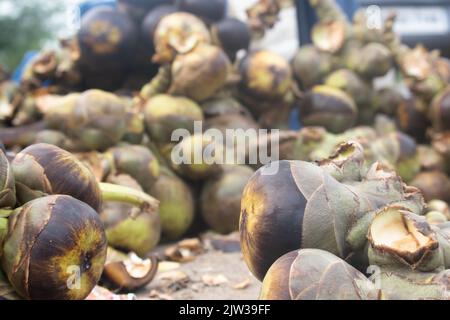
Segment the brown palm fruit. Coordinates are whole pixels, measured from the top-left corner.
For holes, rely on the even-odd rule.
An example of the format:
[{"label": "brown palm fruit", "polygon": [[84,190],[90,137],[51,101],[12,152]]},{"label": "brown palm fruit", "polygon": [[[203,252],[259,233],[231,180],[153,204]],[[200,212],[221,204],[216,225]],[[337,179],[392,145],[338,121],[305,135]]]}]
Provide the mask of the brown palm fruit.
[{"label": "brown palm fruit", "polygon": [[145,193],[117,185],[97,182],[95,174],[84,164],[72,154],[62,149],[52,145],[44,144],[36,144],[28,147],[18,153],[11,163],[16,185],[17,200],[21,203],[25,203],[35,198],[44,196],[48,194],[62,194],[69,195],[88,204],[98,212],[103,201],[113,201],[127,203],[147,211],[152,212],[156,211],[157,205],[157,201]]},{"label": "brown palm fruit", "polygon": [[36,133],[35,139],[34,143],[36,144],[43,143],[50,144],[61,148],[67,150],[72,150],[76,149],[76,147],[72,141],[63,133],[59,131],[53,130],[43,130]]},{"label": "brown palm fruit", "polygon": [[308,126],[321,126],[327,129],[327,131],[334,133],[340,133],[352,127],[356,122],[358,115],[358,110],[354,101],[353,98],[341,90],[332,87],[320,85],[314,87],[306,93],[300,107],[300,120],[303,125]]},{"label": "brown palm fruit", "polygon": [[149,191],[150,194],[159,200],[159,212],[161,223],[162,235],[163,239],[172,241],[180,239],[192,225],[195,215],[195,200],[191,188],[183,180],[166,168],[162,168],[161,173],[158,179]]},{"label": "brown palm fruit", "polygon": [[377,300],[381,298],[381,293],[369,279],[359,271],[340,258],[326,251],[315,249],[301,249],[303,250],[293,251],[288,253],[279,258],[270,268],[265,276],[259,298],[263,300]]},{"label": "brown palm fruit", "polygon": [[300,161],[285,161],[275,162],[258,170],[250,179],[244,190],[242,198],[240,223],[241,243],[245,261],[253,274],[259,279],[263,279],[270,266],[283,254],[301,248],[315,248],[328,251],[361,268],[367,267],[368,263],[365,250],[367,230],[374,211],[394,202],[405,203],[409,206],[416,207],[424,205],[422,197],[417,189],[405,186],[400,178],[395,172],[386,170],[376,162],[367,169],[364,165],[364,155],[362,146],[353,141],[340,146],[337,152],[331,157],[316,164]]},{"label": "brown palm fruit", "polygon": [[98,181],[105,181],[108,176],[110,175],[113,170],[112,165],[106,158],[102,153],[96,152],[85,152],[81,153],[74,153],[74,156],[79,160],[85,165],[90,168],[97,180]]},{"label": "brown palm fruit", "polygon": [[129,256],[108,246],[106,263],[103,272],[102,279],[110,289],[123,292],[133,292],[149,284],[153,279],[156,274],[158,267],[158,260],[153,256],[148,259],[143,260],[131,252]]},{"label": "brown palm fruit", "polygon": [[177,0],[176,2],[177,8],[181,11],[188,12],[203,19],[209,23],[219,21],[223,19],[226,15],[227,1],[223,0]]},{"label": "brown palm fruit", "polygon": [[442,213],[438,211],[430,211],[425,214],[425,215],[427,222],[431,225],[437,225],[448,222],[448,220],[446,216]]},{"label": "brown palm fruit", "polygon": [[102,201],[100,188],[91,170],[74,157],[71,153],[52,145],[46,144],[34,144],[19,152],[11,163],[12,171],[14,175],[17,192],[17,198],[19,203],[23,204],[35,198],[43,196],[47,194],[64,194],[69,195],[88,204],[96,211],[100,209]]},{"label": "brown palm fruit", "polygon": [[372,124],[374,120],[376,111],[371,102],[372,93],[371,85],[352,71],[347,69],[341,69],[332,73],[326,78],[324,83],[325,85],[339,89],[343,91],[352,97],[358,108],[358,123],[367,124]]},{"label": "brown palm fruit", "polygon": [[248,110],[237,101],[235,99],[226,97],[228,98],[216,98],[208,101],[202,105],[203,112],[206,118],[204,125],[204,130],[213,129],[218,129],[225,135],[227,129],[242,129],[245,131],[249,129],[253,129],[258,130],[260,127]]},{"label": "brown palm fruit", "polygon": [[423,101],[417,98],[412,97],[410,98],[404,99],[397,109],[397,113],[396,117],[398,125],[400,130],[415,138],[419,143],[425,140],[426,131],[429,126],[429,122],[428,118],[426,114],[426,107]]},{"label": "brown palm fruit", "polygon": [[356,71],[364,77],[371,79],[382,76],[386,75],[389,70],[393,67],[393,58],[390,50],[385,46],[379,43],[369,43],[361,49],[356,66]]},{"label": "brown palm fruit", "polygon": [[174,95],[178,95],[185,96],[195,101],[204,101],[214,96],[226,83],[231,66],[230,62],[226,54],[220,48],[205,44],[200,44],[187,53],[178,54],[172,64],[171,71],[171,84],[168,93]]},{"label": "brown palm fruit", "polygon": [[176,12],[164,16],[158,23],[153,37],[154,47],[156,52],[152,59],[154,62],[162,64],[172,62],[178,54],[188,53],[201,43],[210,43],[211,39],[209,31],[204,23],[198,18],[190,13],[182,12]]},{"label": "brown palm fruit", "polygon": [[332,55],[328,53],[319,51],[317,48],[311,45],[306,45],[299,48],[292,62],[292,66],[295,77],[301,84],[303,88],[307,89],[319,84],[320,84],[326,75],[330,74],[335,67],[335,63]]},{"label": "brown palm fruit", "polygon": [[118,0],[117,7],[118,7],[118,11],[123,13],[131,17],[136,23],[140,23],[148,13],[158,6],[166,4],[170,4],[173,0]]},{"label": "brown palm fruit", "polygon": [[103,69],[105,66],[109,68],[114,65],[122,65],[126,64],[127,58],[133,51],[137,42],[137,28],[131,19],[124,14],[109,7],[104,6],[100,6],[89,11],[82,19],[80,28],[77,37],[81,54],[81,63],[89,66],[89,69]]},{"label": "brown palm fruit", "polygon": [[450,208],[448,204],[444,201],[434,199],[436,200],[432,200],[427,203],[427,212],[429,212],[433,211],[442,213],[447,219],[448,220],[450,220]]},{"label": "brown palm fruit", "polygon": [[205,120],[205,130],[212,129],[217,129],[226,134],[227,129],[233,130],[237,129],[241,129],[245,131],[249,129],[253,129],[255,130],[259,129],[259,126],[251,117],[242,115],[243,114],[227,114]]},{"label": "brown palm fruit", "polygon": [[126,117],[126,131],[122,139],[125,143],[126,142],[133,144],[140,144],[144,138],[145,132],[145,126],[143,114],[139,112],[127,112]]},{"label": "brown palm fruit", "polygon": [[210,26],[211,30],[212,40],[214,44],[220,46],[225,52],[228,56],[231,61],[235,61],[237,53],[241,50],[249,51],[248,50],[250,46],[251,37],[250,30],[247,24],[235,18],[226,18]]},{"label": "brown palm fruit", "polygon": [[357,74],[350,70],[346,69],[340,69],[330,74],[325,80],[324,84],[341,90],[345,92],[353,98],[358,107],[362,107],[367,106],[370,102],[371,98],[371,94],[370,85],[358,76]]},{"label": "brown palm fruit", "polygon": [[1,260],[3,269],[9,280],[15,289],[24,299],[62,299],[84,299],[91,291],[97,283],[102,273],[106,256],[107,244],[103,226],[96,212],[88,205],[76,199],[66,195],[52,195],[33,200],[14,211],[8,220],[8,230],[4,242],[4,251]]},{"label": "brown palm fruit", "polygon": [[373,94],[373,101],[374,109],[378,112],[391,116],[395,116],[397,112],[399,106],[403,100],[403,97],[399,90],[390,87],[386,87],[378,90]]},{"label": "brown palm fruit", "polygon": [[172,5],[164,4],[166,5],[161,5],[156,7],[147,14],[144,19],[141,25],[141,35],[143,43],[146,49],[146,52],[151,53],[151,57],[154,53],[154,43],[153,41],[156,28],[161,19],[165,16],[173,13],[177,11],[176,7]]},{"label": "brown palm fruit", "polygon": [[250,108],[253,113],[258,114],[272,107],[272,100],[281,100],[290,92],[292,84],[292,72],[288,62],[282,57],[269,51],[262,50],[248,54],[240,63],[239,70],[241,77],[241,81],[239,86],[241,98],[246,106]]},{"label": "brown palm fruit", "polygon": [[436,199],[442,200],[450,203],[450,181],[446,174],[438,171],[430,171],[428,172],[423,172],[418,174],[411,183],[411,185],[416,187],[421,190],[423,194],[426,201],[430,201]]},{"label": "brown palm fruit", "polygon": [[[15,181],[12,167],[4,151],[0,149],[0,184],[1,188],[0,193],[0,208],[14,208],[16,201],[16,194]],[[1,239],[0,242],[1,245]]]},{"label": "brown palm fruit", "polygon": [[95,89],[107,91],[111,92],[119,89],[123,86],[126,72],[122,66],[103,67],[100,69],[93,69],[83,64],[80,68],[83,75],[82,88],[87,89]]},{"label": "brown palm fruit", "polygon": [[433,149],[437,152],[443,157],[445,164],[446,169],[448,170],[450,163],[450,132],[438,132],[436,133],[432,133],[431,136],[432,140],[431,142]]},{"label": "brown palm fruit", "polygon": [[121,145],[110,149],[104,154],[111,164],[112,170],[113,171],[119,174],[127,174],[134,178],[142,187],[147,193],[158,178],[160,173],[160,169],[158,160],[148,148],[140,145]]},{"label": "brown palm fruit", "polygon": [[108,93],[97,90],[90,90],[81,94],[73,110],[73,117],[69,125],[73,130],[68,130],[69,136],[74,137],[78,140],[90,150],[103,150],[121,140],[126,132],[126,104],[116,96]]},{"label": "brown palm fruit", "polygon": [[[128,252],[134,252],[141,257],[145,257],[159,242],[161,233],[161,225],[159,215],[150,211],[146,208],[133,206],[127,203],[119,203],[112,201],[108,201],[104,206],[100,214],[100,218],[104,224],[108,244],[114,248]],[[127,175],[120,175],[116,176],[110,176],[107,181],[114,184],[114,186],[121,186],[142,192],[141,186],[131,177]]]},{"label": "brown palm fruit", "polygon": [[444,131],[450,129],[450,87],[449,87],[434,98],[431,106],[430,113],[430,117],[433,127],[437,131]]},{"label": "brown palm fruit", "polygon": [[201,210],[203,218],[212,230],[219,233],[226,234],[239,230],[239,222],[241,199],[242,192],[249,179],[254,172],[249,166],[243,166],[233,165],[231,166],[225,166],[222,174],[207,180],[203,186],[201,197]]},{"label": "brown palm fruit", "polygon": [[184,178],[191,180],[203,180],[212,176],[220,173],[222,169],[221,165],[224,161],[225,154],[224,149],[224,145],[208,134],[196,134],[185,136],[182,141],[172,147],[166,152],[165,156],[175,172]]},{"label": "brown palm fruit", "polygon": [[198,104],[188,98],[180,97],[175,97],[168,95],[158,95],[148,100],[145,106],[144,113],[144,119],[147,132],[153,141],[157,143],[166,143],[171,142],[171,136],[174,130],[179,129],[185,129],[192,133],[194,129],[194,121],[203,121],[203,116],[202,111]]},{"label": "brown palm fruit", "polygon": [[419,145],[417,151],[418,149],[419,161],[420,161],[421,171],[437,171],[446,172],[446,168],[447,168],[444,157],[432,147],[427,145]]},{"label": "brown palm fruit", "polygon": [[366,152],[366,160],[372,158],[372,162],[377,161],[394,169],[405,182],[410,182],[420,171],[420,161],[416,142],[410,137],[400,132],[393,132],[370,143],[370,151]]},{"label": "brown palm fruit", "polygon": [[201,105],[202,110],[206,119],[217,117],[224,115],[235,114],[240,114],[246,116],[251,117],[251,115],[247,108],[234,98],[225,96],[226,97],[215,97],[204,102]]},{"label": "brown palm fruit", "polygon": [[53,103],[44,111],[44,119],[48,128],[61,131],[82,148],[86,150],[97,150],[102,151],[116,144],[123,138],[127,131],[126,114],[127,104],[117,96],[111,93],[99,90],[88,90],[80,94],[71,94],[61,97],[57,97]]}]

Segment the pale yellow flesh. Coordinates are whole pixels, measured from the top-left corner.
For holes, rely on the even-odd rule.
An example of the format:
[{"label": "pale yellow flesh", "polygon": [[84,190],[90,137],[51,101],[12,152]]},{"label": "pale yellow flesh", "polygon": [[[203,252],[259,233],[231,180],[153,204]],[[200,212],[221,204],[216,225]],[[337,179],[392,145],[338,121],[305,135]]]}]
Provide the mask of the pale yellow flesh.
[{"label": "pale yellow flesh", "polygon": [[388,247],[401,252],[406,252],[413,253],[425,246],[431,241],[431,239],[423,235],[414,225],[412,221],[403,218],[403,216],[397,211],[391,210],[383,213],[374,220],[371,229],[371,233],[374,244],[378,246]]}]

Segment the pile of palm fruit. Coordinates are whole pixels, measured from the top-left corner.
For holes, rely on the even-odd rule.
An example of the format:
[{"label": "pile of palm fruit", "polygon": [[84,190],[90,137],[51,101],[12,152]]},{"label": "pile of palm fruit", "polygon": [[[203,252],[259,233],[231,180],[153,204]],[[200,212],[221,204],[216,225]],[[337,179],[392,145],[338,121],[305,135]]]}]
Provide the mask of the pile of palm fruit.
[{"label": "pile of palm fruit", "polygon": [[[18,86],[0,69],[0,140],[4,146],[0,159],[2,190],[0,217],[0,299],[85,299],[97,284],[119,291],[132,292],[147,285],[155,275],[159,262],[151,253],[159,243],[176,240],[209,229],[225,235],[240,228],[243,257],[253,274],[263,282],[262,299],[448,299],[448,272],[450,261],[450,182],[447,172],[450,155],[450,137],[446,117],[450,64],[436,53],[419,46],[413,49],[404,46],[393,32],[394,15],[388,18],[381,29],[369,29],[362,11],[350,22],[332,0],[309,0],[319,19],[312,32],[313,44],[301,47],[291,63],[270,50],[250,50],[251,41],[275,25],[282,1],[262,0],[247,10],[247,22],[226,16],[226,0],[119,0],[117,8],[96,7],[83,16],[80,29],[74,38],[62,41],[59,50],[45,50],[29,64]],[[171,156],[174,150],[190,151],[196,144],[206,150],[211,142],[208,137],[197,133],[175,142],[171,133],[180,128],[192,134],[199,121],[203,130],[216,129],[225,134],[226,129],[280,129],[280,161],[275,175],[265,175],[263,164],[175,163]],[[376,80],[390,72],[396,73],[403,90],[377,87]],[[298,108],[303,129],[289,131],[289,118]],[[368,266],[377,266],[381,289],[368,279]],[[256,147],[268,141],[253,141]]]},{"label": "pile of palm fruit", "polygon": [[[151,253],[159,243],[178,240],[187,234],[192,236],[209,229],[225,234],[238,230],[241,192],[254,170],[247,165],[195,164],[175,164],[171,158],[171,150],[176,147],[187,148],[196,141],[208,146],[201,133],[180,141],[172,141],[172,132],[178,128],[193,132],[195,121],[202,121],[203,129],[260,128],[257,119],[235,96],[251,80],[241,79],[239,74],[249,73],[252,78],[256,66],[240,68],[237,53],[247,53],[252,37],[259,38],[274,22],[280,8],[277,2],[263,1],[248,9],[249,23],[226,17],[226,0],[170,1],[120,0],[116,8],[101,6],[91,9],[82,19],[80,29],[74,38],[62,41],[59,50],[43,50],[27,67],[19,85],[9,80],[6,71],[1,73],[0,121],[2,198],[0,218],[0,297],[8,299],[85,299],[97,284],[118,292],[132,292],[147,285],[155,276],[159,259]],[[263,51],[261,58],[267,72],[275,72],[269,59],[275,56],[286,77],[290,77],[290,65],[279,56]],[[247,97],[257,103],[259,98],[249,91]]]},{"label": "pile of palm fruit", "polygon": [[[412,49],[404,45],[393,32],[394,14],[390,15],[379,29],[370,28],[363,11],[357,12],[351,23],[333,0],[310,0],[319,19],[311,31],[312,44],[300,48],[291,64],[300,88],[300,120],[305,126],[289,144],[284,160],[257,170],[243,190],[240,224],[241,244],[245,260],[251,272],[262,281],[261,299],[311,300],[330,299],[380,300],[385,299],[450,299],[450,244],[448,154],[447,113],[450,76],[450,63],[437,52],[430,52],[420,45]],[[391,72],[399,85],[380,87],[378,78]],[[276,164],[277,174],[267,175],[265,170]]]}]

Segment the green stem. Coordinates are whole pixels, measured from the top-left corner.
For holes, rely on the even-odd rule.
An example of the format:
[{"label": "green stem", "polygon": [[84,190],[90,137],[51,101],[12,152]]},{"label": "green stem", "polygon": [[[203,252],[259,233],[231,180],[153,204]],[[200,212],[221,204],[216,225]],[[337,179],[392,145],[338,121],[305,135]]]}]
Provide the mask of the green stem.
[{"label": "green stem", "polygon": [[8,218],[13,212],[15,210],[9,209],[0,209],[0,219],[4,218]]},{"label": "green stem", "polygon": [[139,207],[144,210],[152,212],[156,212],[159,205],[159,201],[144,192],[127,187],[108,183],[99,183],[102,194],[102,199],[105,201],[109,201],[127,203]]}]

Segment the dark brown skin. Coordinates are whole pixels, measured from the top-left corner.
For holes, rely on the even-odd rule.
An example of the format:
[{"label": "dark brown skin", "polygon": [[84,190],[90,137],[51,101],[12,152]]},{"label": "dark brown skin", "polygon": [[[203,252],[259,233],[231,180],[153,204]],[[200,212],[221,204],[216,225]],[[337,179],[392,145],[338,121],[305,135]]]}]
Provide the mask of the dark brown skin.
[{"label": "dark brown skin", "polygon": [[239,218],[242,192],[248,180],[253,173],[253,170],[246,166],[233,166],[224,169],[224,173],[217,177],[211,179],[205,183],[201,197],[201,209],[203,217],[207,223],[214,231],[225,234],[230,233],[239,229]]},{"label": "dark brown skin", "polygon": [[300,119],[304,126],[322,126],[332,133],[340,133],[352,127],[356,121],[358,112],[353,99],[341,90],[325,86],[317,86],[305,94],[305,97],[301,104],[300,111]]},{"label": "dark brown skin", "polygon": [[225,18],[211,27],[212,38],[215,43],[222,47],[227,54],[230,60],[234,61],[236,57],[236,53],[240,50],[248,50],[250,45],[251,37],[250,30],[247,24],[235,18]]},{"label": "dark brown skin", "polygon": [[397,110],[397,122],[401,130],[402,131],[413,137],[420,142],[425,139],[425,132],[429,125],[429,121],[426,115],[422,110],[423,109],[422,104],[418,99],[410,99],[404,99],[400,105]]},{"label": "dark brown skin", "polygon": [[330,74],[334,67],[333,64],[332,55],[326,52],[322,52],[312,45],[305,45],[298,50],[292,62],[292,68],[296,79],[303,88],[307,89],[321,83],[326,75]]},{"label": "dark brown skin", "polygon": [[250,129],[255,129],[255,130],[259,129],[259,125],[251,118],[253,117],[246,116],[239,114],[227,114],[205,120],[205,129],[213,128],[218,129],[225,133],[227,129],[241,129],[245,130]]},{"label": "dark brown skin", "polygon": [[[102,224],[96,212],[86,204],[69,196],[56,195],[40,198],[27,203],[24,207],[17,209],[10,218],[8,232],[5,241],[5,250],[2,260],[2,265],[11,283],[22,297],[29,299],[84,299],[97,283],[101,275],[106,256],[107,243]],[[80,273],[79,289],[76,286],[76,274],[72,267],[77,267]],[[21,263],[19,268],[18,262],[27,260],[28,264]],[[69,288],[68,284],[73,284],[75,287]],[[41,215],[42,221],[36,218]]]},{"label": "dark brown skin", "polygon": [[186,54],[181,54],[176,57],[172,65],[172,82],[169,90],[169,94],[176,95],[183,95],[195,101],[205,101],[213,96],[225,85],[231,65],[227,55],[218,47],[203,44],[198,46],[193,50]]},{"label": "dark brown skin", "polygon": [[267,98],[282,98],[287,93],[291,86],[292,82],[292,74],[291,69],[288,63],[283,57],[268,51],[263,50],[249,54],[240,63],[239,69],[242,79],[240,86],[243,92],[254,97]]},{"label": "dark brown skin", "polygon": [[138,145],[123,145],[125,146],[120,146],[109,149],[106,156],[112,161],[114,167],[118,173],[127,174],[134,178],[142,186],[145,191],[148,191],[155,182],[159,175],[159,165],[157,160],[153,154],[148,148]]},{"label": "dark brown skin", "polygon": [[292,264],[297,257],[297,253],[295,250],[284,255],[277,260],[270,268],[268,272],[268,276],[264,277],[264,290],[268,293],[261,297],[260,298],[268,300],[292,300],[289,290],[289,270]]},{"label": "dark brown skin", "polygon": [[264,279],[260,297],[263,300],[378,300],[380,297],[380,290],[374,287],[372,283],[361,273],[343,260],[326,251],[314,249],[306,249],[302,250],[290,252],[280,258],[272,265]]},{"label": "dark brown skin", "polygon": [[433,124],[433,129],[440,131],[450,130],[450,86],[445,91],[440,94],[433,100],[430,113],[431,120]]},{"label": "dark brown skin", "polygon": [[108,7],[102,6],[91,10],[83,17],[78,35],[78,40],[81,51],[81,62],[90,65],[93,69],[127,63],[122,59],[128,56],[135,48],[137,41],[137,30],[132,20],[126,15]]},{"label": "dark brown skin", "polygon": [[403,99],[402,94],[398,90],[387,87],[380,90],[375,93],[373,98],[373,102],[375,105],[377,110],[383,113],[391,116],[395,115],[400,104]]},{"label": "dark brown skin", "polygon": [[[262,175],[260,170],[251,177],[242,195],[240,225],[241,243],[244,259],[252,272],[258,279],[262,280],[268,269],[279,256],[290,251],[300,248],[301,240],[303,214],[306,204],[306,199],[298,190],[291,174],[289,161],[281,161],[278,175]],[[276,203],[270,203],[266,202],[267,196],[278,194]],[[254,253],[250,255],[249,250]]]},{"label": "dark brown skin", "polygon": [[428,172],[423,172],[417,175],[414,180],[410,184],[416,187],[421,190],[426,201],[429,201],[437,199],[445,201],[450,203],[450,181],[446,174],[438,171],[432,171]]},{"label": "dark brown skin", "polygon": [[162,5],[155,8],[148,13],[145,17],[141,25],[141,38],[149,52],[152,52],[151,56],[154,52],[153,38],[157,25],[162,18],[167,15],[173,13],[177,11],[175,6],[169,5]]},{"label": "dark brown skin", "polygon": [[238,101],[231,97],[220,97],[216,98],[213,98],[205,102],[201,105],[204,115],[207,119],[223,115],[234,114],[239,114],[247,116],[251,116],[250,112]]},{"label": "dark brown skin", "polygon": [[169,4],[174,1],[168,0],[153,0],[149,1],[141,0],[118,0],[118,10],[131,17],[137,23],[141,22],[144,17],[155,8],[160,5]]},{"label": "dark brown skin", "polygon": [[226,12],[226,0],[179,0],[176,2],[179,10],[191,13],[202,18],[207,22],[213,22],[221,20],[225,16]]},{"label": "dark brown skin", "polygon": [[70,153],[55,146],[47,144],[34,144],[21,151],[12,162],[12,167],[16,182],[17,193],[19,202],[24,203],[34,198],[47,194],[63,194],[70,195],[88,204],[96,211],[100,209],[102,201],[99,187],[94,175],[90,169],[83,164]]}]

